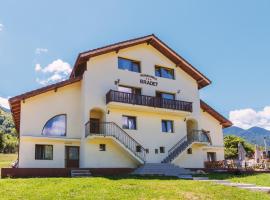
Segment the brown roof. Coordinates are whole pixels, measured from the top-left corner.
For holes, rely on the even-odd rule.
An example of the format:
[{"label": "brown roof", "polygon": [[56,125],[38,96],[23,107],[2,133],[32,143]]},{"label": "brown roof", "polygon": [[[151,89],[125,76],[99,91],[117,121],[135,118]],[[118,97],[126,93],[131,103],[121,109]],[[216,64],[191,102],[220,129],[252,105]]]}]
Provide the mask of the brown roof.
[{"label": "brown roof", "polygon": [[217,120],[218,120],[223,127],[224,128],[225,128],[229,127],[233,125],[232,122],[227,119],[223,116],[210,106],[207,104],[202,100],[200,100],[200,105],[202,110],[209,113],[211,115]]},{"label": "brown roof", "polygon": [[79,77],[73,78],[57,83],[44,87],[16,96],[9,99],[9,102],[12,114],[16,129],[19,133],[20,127],[20,121],[21,105],[21,101],[26,99],[49,91],[54,90],[58,88],[63,87],[70,84],[80,81],[82,78],[80,75]]},{"label": "brown roof", "polygon": [[197,81],[199,89],[211,84],[211,81],[205,76],[196,69],[189,63],[183,58],[159,39],[159,38],[152,34],[153,35],[150,35],[125,41],[113,44],[81,53],[78,56],[76,61],[72,72],[70,76],[71,77],[81,76],[86,68],[86,63],[89,59],[89,58],[103,54],[115,51],[117,52],[122,49],[144,43],[150,44],[151,45],[163,54],[183,70]]}]

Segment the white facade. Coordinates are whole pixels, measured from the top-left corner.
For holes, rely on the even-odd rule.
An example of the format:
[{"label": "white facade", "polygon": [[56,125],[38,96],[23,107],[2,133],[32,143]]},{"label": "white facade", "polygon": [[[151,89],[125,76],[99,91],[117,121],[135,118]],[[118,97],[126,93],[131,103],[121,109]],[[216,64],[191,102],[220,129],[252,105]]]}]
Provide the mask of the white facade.
[{"label": "white facade", "polygon": [[[193,168],[203,168],[209,151],[214,153],[216,160],[224,160],[222,125],[216,118],[201,108],[199,95],[198,82],[150,44],[144,43],[125,48],[120,50],[106,53],[90,58],[87,62],[85,71],[81,80],[53,90],[47,91],[25,99],[21,101],[19,163],[19,168],[66,168],[66,146],[79,146],[79,168],[134,168],[144,163],[161,163],[168,155],[168,151],[190,131],[187,123],[195,123],[193,128],[208,136],[209,142],[195,141],[170,161],[171,162],[182,167]],[[111,101],[106,103],[106,94],[111,90],[117,91],[120,85],[132,87],[141,88],[141,95],[156,96],[156,91],[174,94],[176,101],[192,102],[192,112],[176,109],[162,108]],[[129,148],[115,136],[108,136],[100,134],[86,134],[85,125],[92,118],[99,119],[99,123],[112,122],[120,127],[116,128],[112,125],[115,134],[129,134],[129,140],[133,139],[139,143],[142,148],[139,152],[146,150],[144,159],[137,157],[134,148]],[[60,114],[66,114],[66,136],[45,136],[41,134],[44,126],[49,119]],[[119,69],[118,58],[123,58],[138,61],[141,69],[140,73]],[[36,159],[36,145],[53,145],[53,155],[51,160],[44,160]],[[155,69],[157,65],[174,70],[174,79],[155,77]],[[123,116],[129,116],[136,117],[136,130],[123,129]],[[139,81],[144,78],[142,74],[154,76],[158,86],[143,84]],[[173,133],[162,131],[162,120],[173,121]],[[100,144],[105,145],[106,151],[100,151]],[[192,154],[187,154],[189,147]],[[106,132],[109,129],[106,124]],[[164,153],[160,152],[163,147]]]}]

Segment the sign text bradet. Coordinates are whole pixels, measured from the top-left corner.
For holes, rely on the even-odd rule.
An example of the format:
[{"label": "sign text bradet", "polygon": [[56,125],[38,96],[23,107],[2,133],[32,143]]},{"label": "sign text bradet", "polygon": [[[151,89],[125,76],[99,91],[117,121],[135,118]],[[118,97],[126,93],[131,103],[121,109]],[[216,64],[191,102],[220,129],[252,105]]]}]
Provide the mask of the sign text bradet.
[{"label": "sign text bradet", "polygon": [[140,76],[141,76],[140,82],[141,84],[145,84],[153,86],[157,86],[158,85],[157,78],[153,76],[145,74],[141,74]]}]

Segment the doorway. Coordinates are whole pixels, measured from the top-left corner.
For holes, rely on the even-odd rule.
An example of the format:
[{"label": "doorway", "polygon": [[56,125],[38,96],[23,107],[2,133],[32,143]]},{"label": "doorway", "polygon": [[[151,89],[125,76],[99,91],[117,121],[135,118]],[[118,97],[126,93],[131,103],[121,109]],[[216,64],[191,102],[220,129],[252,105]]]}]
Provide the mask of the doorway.
[{"label": "doorway", "polygon": [[65,167],[68,168],[79,168],[79,147],[77,146],[66,146],[65,149]]}]

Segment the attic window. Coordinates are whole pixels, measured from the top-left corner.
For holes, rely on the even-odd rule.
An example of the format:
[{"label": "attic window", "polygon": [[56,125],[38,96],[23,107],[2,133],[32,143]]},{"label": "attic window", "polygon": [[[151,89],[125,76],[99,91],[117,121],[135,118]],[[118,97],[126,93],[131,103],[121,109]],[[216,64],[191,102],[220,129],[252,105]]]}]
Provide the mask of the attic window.
[{"label": "attic window", "polygon": [[119,56],[118,61],[118,68],[124,70],[135,72],[141,73],[139,72],[141,72],[140,67],[140,63],[137,61],[127,59],[123,58],[120,58]]},{"label": "attic window", "polygon": [[174,74],[174,69],[167,68],[159,66],[155,66],[155,76],[166,78],[171,79],[175,79]]}]

